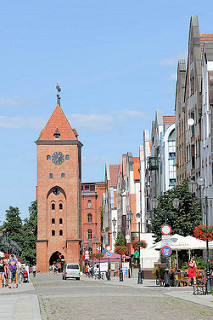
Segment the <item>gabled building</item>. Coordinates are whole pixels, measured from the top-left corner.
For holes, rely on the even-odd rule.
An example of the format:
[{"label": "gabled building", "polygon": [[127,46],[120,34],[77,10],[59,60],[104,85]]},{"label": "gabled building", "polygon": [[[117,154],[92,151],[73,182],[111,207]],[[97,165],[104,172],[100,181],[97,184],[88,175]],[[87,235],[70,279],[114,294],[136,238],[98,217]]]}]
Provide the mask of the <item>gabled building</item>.
[{"label": "gabled building", "polygon": [[176,178],[175,155],[176,150],[175,143],[175,116],[163,116],[162,111],[158,109],[156,112],[155,120],[152,124],[152,156],[148,159],[149,165],[149,170],[152,171],[152,183],[151,187],[152,191],[152,198],[155,198],[161,195],[166,191],[170,189],[176,185]]},{"label": "gabled building", "polygon": [[[107,162],[105,165],[105,191],[103,195],[103,230],[104,228],[103,242],[104,246],[109,245],[111,246],[112,250],[114,250],[114,239],[112,231],[117,230],[117,199],[116,195],[117,191],[117,184],[119,168],[121,166],[117,165],[109,165]],[[116,220],[116,224],[114,227],[112,220]]]},{"label": "gabled building", "polygon": [[81,188],[81,205],[82,227],[82,242],[84,251],[87,250],[90,252],[96,253],[96,249],[100,246],[101,240],[101,220],[102,204],[102,200],[103,194],[105,190],[105,182],[85,182],[87,183],[82,183]]},{"label": "gabled building", "polygon": [[209,225],[213,223],[213,114],[212,110],[213,106],[213,42],[206,42],[203,49],[202,70],[202,105],[201,128],[201,175],[204,179],[205,186],[204,184],[203,192],[201,191],[202,197],[207,196],[208,206],[206,209],[207,211],[209,221]]},{"label": "gabled building", "polygon": [[176,160],[177,166],[177,181],[179,185],[183,179],[191,179],[196,181],[201,174],[201,126],[202,104],[202,58],[204,43],[206,42],[213,41],[213,34],[200,34],[198,20],[198,16],[192,16],[190,22],[188,45],[187,67],[185,67],[185,60],[179,60],[177,71],[176,96],[175,103],[176,128],[177,136],[176,134],[177,152]]}]

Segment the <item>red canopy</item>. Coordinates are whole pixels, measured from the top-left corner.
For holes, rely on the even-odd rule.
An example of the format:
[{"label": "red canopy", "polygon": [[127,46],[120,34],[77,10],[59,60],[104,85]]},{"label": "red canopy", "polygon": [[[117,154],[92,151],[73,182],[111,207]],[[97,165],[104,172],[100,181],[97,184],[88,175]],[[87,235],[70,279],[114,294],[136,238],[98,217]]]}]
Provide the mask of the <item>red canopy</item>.
[{"label": "red canopy", "polygon": [[[107,261],[114,262],[120,262],[121,256],[120,254],[115,253],[111,253],[111,254],[108,258],[107,253],[105,253],[105,254],[99,261],[99,258],[93,258],[95,259],[90,258],[89,260],[90,262],[99,263],[100,260],[101,264],[103,262],[109,262]],[[122,255],[122,258],[128,259],[132,258],[131,257],[124,255]]]}]

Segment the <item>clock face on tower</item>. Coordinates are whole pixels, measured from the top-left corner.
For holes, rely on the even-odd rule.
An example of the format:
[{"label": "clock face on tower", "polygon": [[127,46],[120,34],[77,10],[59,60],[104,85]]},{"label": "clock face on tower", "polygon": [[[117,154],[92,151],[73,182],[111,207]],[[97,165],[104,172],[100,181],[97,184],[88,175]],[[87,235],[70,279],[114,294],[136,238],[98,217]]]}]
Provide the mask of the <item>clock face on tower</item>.
[{"label": "clock face on tower", "polygon": [[52,162],[57,165],[59,165],[63,163],[64,161],[64,154],[61,152],[55,152],[54,154],[53,152],[52,158]]}]

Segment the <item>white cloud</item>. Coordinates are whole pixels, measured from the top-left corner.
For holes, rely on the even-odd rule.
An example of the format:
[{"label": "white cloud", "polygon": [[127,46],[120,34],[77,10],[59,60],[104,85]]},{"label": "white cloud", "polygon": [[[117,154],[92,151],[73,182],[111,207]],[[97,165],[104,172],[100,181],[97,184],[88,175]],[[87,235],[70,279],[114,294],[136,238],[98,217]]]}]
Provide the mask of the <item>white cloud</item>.
[{"label": "white cloud", "polygon": [[145,120],[146,116],[143,112],[136,110],[122,109],[124,110],[115,111],[111,112],[120,120],[123,120],[124,121],[130,118],[132,119],[143,118],[144,118]]},{"label": "white cloud", "polygon": [[176,72],[171,74],[170,75],[168,78],[168,80],[176,80],[177,76],[177,73]]},{"label": "white cloud", "polygon": [[0,128],[7,129],[21,129],[25,128],[34,129],[43,128],[47,121],[48,120],[47,117],[37,116],[39,117],[14,117],[0,116]]},{"label": "white cloud", "polygon": [[[146,118],[146,115],[142,111],[125,109],[124,110],[114,111],[110,111],[107,115],[106,113],[100,114],[101,113],[81,114],[73,114],[67,117],[70,123],[73,128],[83,128],[90,129],[96,131],[107,131],[113,128],[114,125],[119,122],[132,121],[136,119]],[[48,120],[48,117],[41,116],[29,117],[22,117],[24,116],[16,117],[9,117],[0,115],[0,128],[19,129],[27,128],[32,129],[42,129],[46,124]]]},{"label": "white cloud", "polygon": [[108,130],[110,129],[113,122],[113,118],[112,115],[108,114],[74,114],[69,117],[70,123],[72,127],[81,128],[87,128],[97,130]]},{"label": "white cloud", "polygon": [[23,105],[26,101],[25,99],[20,97],[21,96],[15,96],[12,98],[0,97],[0,107],[11,107]]},{"label": "white cloud", "polygon": [[181,52],[183,53],[179,53],[175,55],[172,57],[168,57],[163,59],[159,61],[160,64],[166,66],[172,66],[177,65],[179,59],[186,59],[187,55],[187,53],[185,52]]}]

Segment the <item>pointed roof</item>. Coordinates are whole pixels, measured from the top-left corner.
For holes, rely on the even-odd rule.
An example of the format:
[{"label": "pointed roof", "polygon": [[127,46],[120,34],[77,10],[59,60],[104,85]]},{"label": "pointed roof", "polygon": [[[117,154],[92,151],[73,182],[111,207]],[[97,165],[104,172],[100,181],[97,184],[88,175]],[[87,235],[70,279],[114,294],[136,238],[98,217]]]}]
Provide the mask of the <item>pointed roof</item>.
[{"label": "pointed roof", "polygon": [[166,125],[170,125],[174,123],[175,123],[175,116],[163,116],[163,124]]},{"label": "pointed roof", "polygon": [[133,157],[133,165],[134,179],[136,180],[140,180],[140,173],[139,169],[140,169],[139,157]]},{"label": "pointed roof", "polygon": [[59,105],[57,105],[46,125],[41,132],[37,141],[46,140],[50,141],[54,141],[57,139],[58,141],[69,140],[74,140],[78,141],[77,136],[77,131],[74,129],[72,129],[62,109]]},{"label": "pointed roof", "polygon": [[109,165],[110,177],[110,186],[117,186],[117,182],[118,176],[119,165]]}]

